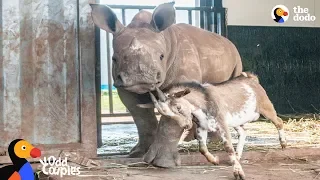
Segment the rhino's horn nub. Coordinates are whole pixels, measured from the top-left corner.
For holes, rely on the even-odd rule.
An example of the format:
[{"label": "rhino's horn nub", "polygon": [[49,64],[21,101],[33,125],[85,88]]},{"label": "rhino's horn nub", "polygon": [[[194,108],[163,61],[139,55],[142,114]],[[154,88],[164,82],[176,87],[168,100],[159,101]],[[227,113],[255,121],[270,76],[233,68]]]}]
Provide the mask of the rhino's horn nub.
[{"label": "rhino's horn nub", "polygon": [[166,99],[165,94],[157,87],[156,86],[156,90],[160,101],[164,102]]}]

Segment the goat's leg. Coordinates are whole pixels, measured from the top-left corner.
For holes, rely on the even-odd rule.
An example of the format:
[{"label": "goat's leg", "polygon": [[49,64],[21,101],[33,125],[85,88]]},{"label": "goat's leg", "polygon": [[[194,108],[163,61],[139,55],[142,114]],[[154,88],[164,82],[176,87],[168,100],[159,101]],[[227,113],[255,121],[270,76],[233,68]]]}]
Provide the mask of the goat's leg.
[{"label": "goat's leg", "polygon": [[263,104],[263,105],[260,109],[260,114],[261,114],[267,119],[271,120],[273,124],[274,124],[278,131],[280,143],[283,150],[285,148],[287,144],[286,141],[285,133],[284,131],[282,118],[278,117],[273,105],[269,99],[266,99]]},{"label": "goat's leg", "polygon": [[238,135],[239,133],[239,138],[237,139],[239,139],[236,150],[237,154],[237,159],[240,160],[242,156],[244,146],[246,137],[246,133],[243,127],[243,125],[233,128],[237,131]]},{"label": "goat's leg", "polygon": [[209,162],[214,164],[217,165],[219,164],[219,160],[218,156],[215,156],[211,154],[208,150],[206,143],[207,139],[208,131],[200,127],[198,127],[196,132],[196,136],[199,143],[199,150],[201,153],[201,154],[205,156],[208,161]]},{"label": "goat's leg", "polygon": [[236,180],[237,179],[243,180],[245,179],[245,175],[241,165],[236,156],[236,153],[232,145],[231,136],[230,132],[227,125],[225,124],[224,123],[223,127],[219,128],[220,130],[220,135],[223,141],[225,150],[228,154],[232,165],[233,167],[233,172]]},{"label": "goat's leg", "polygon": [[186,138],[189,134],[190,132],[190,130],[186,129],[185,128],[181,136],[178,144],[182,144],[182,143]]}]

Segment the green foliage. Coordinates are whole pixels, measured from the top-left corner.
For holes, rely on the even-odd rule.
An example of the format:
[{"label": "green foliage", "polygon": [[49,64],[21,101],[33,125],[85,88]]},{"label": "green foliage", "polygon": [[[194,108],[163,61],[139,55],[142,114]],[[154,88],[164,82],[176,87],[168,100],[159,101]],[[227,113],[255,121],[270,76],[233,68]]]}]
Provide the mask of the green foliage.
[{"label": "green foliage", "polygon": [[[113,90],[112,93],[113,106],[113,110],[115,113],[118,112],[122,113],[126,112],[126,109],[119,96],[117,91],[115,90]],[[109,92],[107,91],[102,91],[101,96],[101,109],[102,113],[107,113],[111,112],[109,110]]]}]

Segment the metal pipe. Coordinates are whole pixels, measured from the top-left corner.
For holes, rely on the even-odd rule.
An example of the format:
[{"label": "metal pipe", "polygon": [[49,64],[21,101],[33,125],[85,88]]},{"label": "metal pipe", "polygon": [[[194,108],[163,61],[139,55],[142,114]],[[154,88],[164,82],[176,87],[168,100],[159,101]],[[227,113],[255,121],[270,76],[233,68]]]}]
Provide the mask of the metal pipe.
[{"label": "metal pipe", "polygon": [[[77,20],[77,25],[76,30],[77,30],[76,34],[77,42],[77,62],[76,60],[78,70],[77,74],[78,82],[78,103],[79,121],[79,127],[82,127],[81,126],[82,118],[81,103],[82,105],[81,96],[82,92],[82,88],[81,83],[82,83],[81,60],[81,53],[80,36],[80,7],[79,9],[80,4],[79,0],[77,0],[77,17],[76,22]],[[81,133],[81,128],[80,128],[79,131],[80,142],[82,142]],[[96,55],[99,54],[100,56],[100,50],[98,53],[96,50]],[[97,45],[100,43],[96,44]],[[97,30],[96,28],[95,30]],[[96,105],[98,105],[97,103]]]},{"label": "metal pipe", "polygon": [[190,10],[188,10],[188,22],[191,26],[192,24],[192,11]]},{"label": "metal pipe", "polygon": [[[131,116],[131,114],[129,113],[115,113],[113,114],[101,114],[101,117],[118,117]],[[154,114],[159,115],[161,114],[157,112]]]},{"label": "metal pipe", "polygon": [[[139,9],[137,10],[142,9],[154,9],[157,7],[155,6],[146,6],[130,5],[116,5],[100,4],[102,5],[106,5],[111,8],[116,9]],[[210,11],[211,9],[210,5],[209,7],[175,7],[176,10],[195,10]],[[225,8],[220,8],[216,7],[217,11],[221,11]]]},{"label": "metal pipe", "polygon": [[125,9],[121,9],[122,13],[122,21],[124,22],[122,22],[124,26],[126,26],[125,13]]},{"label": "metal pipe", "polygon": [[106,43],[107,51],[107,58],[108,74],[108,86],[109,102],[109,110],[110,114],[113,114],[113,101],[112,86],[113,86],[112,81],[112,76],[111,59],[110,46],[110,42],[109,33],[106,33],[107,45]]},{"label": "metal pipe", "polygon": [[[96,99],[96,105],[97,131],[97,146],[98,148],[102,146],[102,139],[101,120],[101,71],[100,62],[101,64],[100,39],[100,28],[99,28],[95,26],[95,40],[96,38],[95,45],[95,55],[96,59],[95,64],[95,79]],[[79,19],[77,21],[79,28],[79,32],[80,30],[80,13],[78,16]],[[79,54],[79,63],[81,67],[81,54]],[[79,8],[79,4],[77,4],[77,8]],[[81,52],[80,46],[79,48],[79,52]],[[82,73],[80,72],[80,78],[81,80],[81,75]],[[81,91],[80,93],[80,100],[81,98]],[[79,0],[77,0],[77,3],[79,3]],[[81,115],[81,111],[79,114]]]}]

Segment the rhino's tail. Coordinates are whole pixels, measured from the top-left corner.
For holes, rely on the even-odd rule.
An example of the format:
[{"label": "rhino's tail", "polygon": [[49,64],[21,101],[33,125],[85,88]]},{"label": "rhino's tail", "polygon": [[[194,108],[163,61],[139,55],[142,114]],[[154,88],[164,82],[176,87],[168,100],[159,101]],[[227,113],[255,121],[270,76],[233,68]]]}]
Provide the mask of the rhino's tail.
[{"label": "rhino's tail", "polygon": [[242,76],[249,78],[251,78],[258,83],[259,83],[259,79],[257,75],[251,72],[242,72],[242,74],[241,72]]}]

